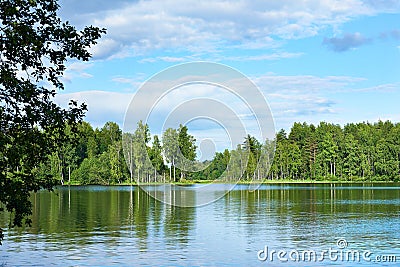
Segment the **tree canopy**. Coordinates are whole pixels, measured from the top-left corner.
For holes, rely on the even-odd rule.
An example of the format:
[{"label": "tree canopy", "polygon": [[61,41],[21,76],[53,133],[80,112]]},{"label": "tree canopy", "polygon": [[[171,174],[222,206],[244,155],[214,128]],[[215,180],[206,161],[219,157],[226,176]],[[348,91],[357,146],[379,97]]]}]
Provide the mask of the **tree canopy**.
[{"label": "tree canopy", "polygon": [[[0,180],[0,201],[8,211],[13,212],[13,225],[20,226],[25,216],[31,214],[31,204],[29,200],[29,193],[43,188],[50,189],[57,183],[51,173],[38,174],[41,165],[48,160],[49,155],[63,147],[76,131],[76,123],[82,120],[86,108],[85,104],[78,105],[77,101],[71,101],[67,110],[53,103],[53,99],[57,91],[64,88],[61,78],[66,68],[65,63],[69,59],[88,61],[91,55],[88,50],[105,33],[105,29],[89,26],[79,31],[67,22],[63,22],[57,15],[59,6],[56,0],[1,0],[0,5]],[[0,228],[0,242],[2,234]],[[31,222],[27,218],[26,223]]]}]

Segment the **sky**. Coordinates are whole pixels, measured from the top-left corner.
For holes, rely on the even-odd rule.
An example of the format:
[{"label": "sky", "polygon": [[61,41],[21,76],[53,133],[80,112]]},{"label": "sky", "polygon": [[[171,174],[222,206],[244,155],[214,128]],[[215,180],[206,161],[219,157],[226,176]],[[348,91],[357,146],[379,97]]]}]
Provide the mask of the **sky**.
[{"label": "sky", "polygon": [[[60,16],[80,29],[86,24],[107,28],[107,33],[91,51],[94,57],[87,63],[69,61],[63,79],[66,89],[57,95],[56,101],[63,106],[70,99],[86,102],[89,108],[86,118],[94,127],[102,127],[106,121],[115,121],[123,128],[126,111],[136,93],[143,89],[143,85],[160,72],[174,65],[196,61],[214,62],[228,66],[247,76],[261,92],[269,106],[264,113],[255,116],[271,115],[274,122],[273,128],[289,130],[294,122],[304,122],[318,124],[322,121],[343,125],[347,123],[384,120],[400,122],[400,0],[342,0],[219,1],[166,0],[162,1],[90,0],[61,0]],[[160,123],[164,123],[169,113],[191,98],[207,98],[224,101],[224,105],[238,113],[238,118],[246,115],[244,111],[229,96],[229,91],[221,92],[215,87],[203,84],[168,93],[160,103],[170,103],[159,108],[165,112],[163,119],[153,120],[149,127],[153,133],[159,134]],[[218,136],[215,146],[218,151],[226,145],[226,130],[221,122],[205,121],[196,124],[194,120],[175,123],[187,124],[198,140],[208,140]],[[191,114],[195,114],[208,107],[194,104]],[[246,125],[245,129],[257,136],[254,129]]]}]

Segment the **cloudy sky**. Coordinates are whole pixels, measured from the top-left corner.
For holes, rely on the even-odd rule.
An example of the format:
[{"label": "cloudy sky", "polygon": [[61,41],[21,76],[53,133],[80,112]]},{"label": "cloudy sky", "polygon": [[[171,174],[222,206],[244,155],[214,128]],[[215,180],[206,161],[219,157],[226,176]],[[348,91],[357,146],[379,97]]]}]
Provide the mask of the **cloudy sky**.
[{"label": "cloudy sky", "polygon": [[[125,112],[134,94],[145,81],[165,68],[181,63],[196,61],[207,61],[225,64],[234,68],[250,78],[261,90],[269,104],[275,121],[275,128],[289,130],[294,121],[314,123],[324,121],[342,124],[353,122],[387,120],[400,121],[400,0],[312,0],[306,1],[288,0],[210,1],[172,0],[154,1],[62,0],[60,15],[79,28],[90,24],[107,28],[107,33],[92,50],[93,60],[89,63],[70,62],[64,77],[66,88],[56,99],[60,104],[71,98],[87,102],[89,109],[86,119],[95,126],[101,126],[107,121],[116,121],[122,126]],[[174,93],[175,102],[181,98]],[[193,88],[194,96],[199,88]]]}]

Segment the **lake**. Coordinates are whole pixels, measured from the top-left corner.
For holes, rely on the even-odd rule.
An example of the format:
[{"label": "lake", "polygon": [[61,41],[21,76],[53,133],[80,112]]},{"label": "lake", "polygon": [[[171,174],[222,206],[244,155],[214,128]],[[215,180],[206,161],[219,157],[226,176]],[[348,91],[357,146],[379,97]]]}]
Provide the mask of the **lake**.
[{"label": "lake", "polygon": [[[344,265],[397,266],[400,261],[400,184],[266,184],[254,191],[249,189],[247,185],[237,185],[218,200],[198,207],[180,207],[168,205],[156,200],[137,186],[68,186],[56,188],[55,192],[42,191],[32,195],[33,211],[31,227],[6,230],[4,243],[0,248],[0,266],[195,266],[299,266]],[[145,188],[175,203],[197,203],[197,191],[206,188],[207,194],[216,196],[229,190],[231,185],[216,184],[205,186],[199,185],[172,188],[164,186],[149,186]],[[10,215],[3,212],[0,216],[0,225],[6,228]]]}]

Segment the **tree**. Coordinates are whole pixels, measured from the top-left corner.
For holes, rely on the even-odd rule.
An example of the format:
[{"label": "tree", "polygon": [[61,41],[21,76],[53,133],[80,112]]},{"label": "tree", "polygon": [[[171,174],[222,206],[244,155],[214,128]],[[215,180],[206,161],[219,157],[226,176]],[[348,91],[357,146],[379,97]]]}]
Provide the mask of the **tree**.
[{"label": "tree", "polygon": [[[56,0],[1,0],[0,5],[0,150],[0,201],[5,205],[6,209],[14,214],[13,225],[20,226],[26,216],[31,214],[30,192],[45,188],[50,190],[57,182],[51,175],[39,178],[34,175],[39,165],[47,160],[48,156],[67,139],[64,129],[69,124],[72,132],[76,132],[76,122],[82,119],[86,107],[83,103],[79,107],[76,101],[71,101],[68,110],[59,107],[52,100],[57,91],[64,88],[60,78],[66,68],[65,63],[67,59],[74,59],[88,61],[91,55],[88,50],[106,30],[91,26],[79,31],[67,22],[63,22],[57,15],[59,7]],[[25,222],[29,224],[30,220],[26,218]],[[2,234],[0,229],[0,239]]]},{"label": "tree", "polygon": [[248,180],[251,176],[254,180],[256,176],[256,171],[257,173],[257,177],[258,179],[260,169],[257,169],[260,159],[262,146],[260,142],[254,137],[248,134],[246,138],[245,139],[243,146],[244,150],[246,150],[248,154],[248,161],[247,165],[246,174]]},{"label": "tree", "polygon": [[313,132],[316,128],[312,125],[308,125],[307,123],[294,123],[293,127],[292,127],[288,138],[293,144],[297,145],[300,150],[301,154],[301,164],[299,167],[298,171],[302,179],[303,178],[308,178],[312,177],[312,172],[315,161],[316,147],[317,147]]},{"label": "tree", "polygon": [[344,140],[342,150],[342,157],[343,161],[344,173],[348,178],[352,179],[352,177],[357,176],[358,173],[359,175],[360,167],[360,161],[361,157],[359,155],[359,149],[358,142],[354,137],[352,134],[346,134]]},{"label": "tree", "polygon": [[106,151],[110,145],[117,141],[121,140],[122,136],[122,131],[119,127],[117,123],[113,122],[106,122],[104,126],[97,133],[98,145],[100,154]]},{"label": "tree", "polygon": [[84,159],[79,168],[73,171],[72,176],[73,174],[74,178],[82,184],[98,184],[105,185],[109,184],[110,171],[110,167],[108,155],[104,153],[97,157],[88,158]]},{"label": "tree", "polygon": [[166,159],[169,164],[170,162],[170,179],[172,179],[172,177],[174,181],[176,181],[175,168],[176,161],[179,148],[178,133],[176,129],[169,128],[164,131],[162,139],[163,147],[163,152]]},{"label": "tree", "polygon": [[188,129],[187,126],[180,125],[178,131],[178,141],[179,149],[180,153],[178,158],[177,158],[180,169],[181,179],[185,178],[186,174],[186,170],[193,164],[196,157],[196,150],[197,146],[195,144],[196,140],[193,136],[188,133]]},{"label": "tree", "polygon": [[291,143],[289,144],[288,145],[288,150],[289,172],[291,178],[294,179],[298,179],[299,177],[302,164],[301,156],[301,152],[297,144],[295,143]]},{"label": "tree", "polygon": [[[162,155],[162,148],[160,142],[160,141],[157,135],[156,134],[153,138],[153,141],[152,146],[149,153],[150,159],[154,168],[156,172],[157,173],[161,174],[161,173],[165,172],[166,168],[165,169],[164,161]],[[155,179],[156,181],[156,176]]]},{"label": "tree", "polygon": [[229,168],[230,166],[229,174],[231,178],[231,180],[238,180],[242,179],[243,176],[246,168],[245,168],[248,161],[248,159],[246,163],[246,157],[247,155],[243,149],[241,144],[238,144],[235,150],[232,150],[230,154],[230,163]]},{"label": "tree", "polygon": [[110,182],[113,183],[120,183],[123,177],[123,172],[125,165],[122,159],[122,142],[121,140],[117,140],[110,144],[107,150],[107,152],[109,157],[110,171]]},{"label": "tree", "polygon": [[70,177],[71,171],[77,168],[80,161],[79,154],[78,156],[77,149],[79,145],[80,127],[77,127],[76,138],[74,138],[74,133],[71,132],[71,128],[68,124],[65,130],[65,133],[69,139],[59,146],[55,152],[49,156],[53,157],[48,161],[51,163],[50,168],[52,171],[58,174],[53,176],[54,178],[58,178],[63,185],[66,180],[70,181]]},{"label": "tree", "polygon": [[288,142],[286,134],[284,130],[282,128],[276,135],[276,148],[275,153],[274,162],[272,166],[272,171],[274,171],[275,172],[277,177],[283,179],[287,178],[288,172],[287,174],[288,166],[288,152],[287,148]]},{"label": "tree", "polygon": [[144,181],[144,169],[150,165],[148,161],[148,152],[147,143],[149,142],[150,138],[150,133],[148,125],[142,123],[144,122],[140,121],[137,124],[137,128],[134,133],[133,136],[133,153],[135,165],[137,169],[137,181],[139,184],[141,175],[142,175],[142,181]]},{"label": "tree", "polygon": [[225,180],[229,180],[231,172],[229,164],[230,163],[231,155],[228,149],[225,149],[223,153],[222,161],[223,167],[224,165],[224,170],[222,171],[226,171],[225,176],[222,178],[225,178]]},{"label": "tree", "polygon": [[325,177],[329,176],[333,177],[336,176],[336,165],[338,157],[338,150],[337,141],[339,140],[337,131],[341,133],[341,129],[339,126],[322,122],[321,122],[317,130],[319,141],[318,147],[319,153],[317,156],[318,165],[320,173],[319,173],[321,177]]},{"label": "tree", "polygon": [[261,154],[259,162],[260,176],[261,179],[267,178],[271,178],[273,176],[269,175],[273,173],[272,169],[272,165],[274,157],[275,149],[276,147],[275,140],[266,139],[261,149]]},{"label": "tree", "polygon": [[122,143],[125,161],[128,168],[129,175],[130,179],[130,183],[134,182],[133,181],[133,179],[135,164],[134,166],[135,162],[133,147],[133,134],[129,133],[123,133]]},{"label": "tree", "polygon": [[315,127],[312,123],[309,128],[310,128],[310,131],[308,136],[306,139],[306,143],[303,154],[304,153],[306,158],[305,163],[304,161],[305,167],[304,168],[308,170],[308,175],[313,179],[317,178],[316,177],[316,168],[318,149],[318,143],[316,135],[316,129]]},{"label": "tree", "polygon": [[78,141],[76,145],[76,151],[78,158],[78,165],[86,158],[89,156],[89,151],[91,155],[92,155],[96,153],[95,148],[89,146],[89,140],[93,140],[94,142],[94,131],[92,126],[87,122],[82,121],[78,126]]}]

